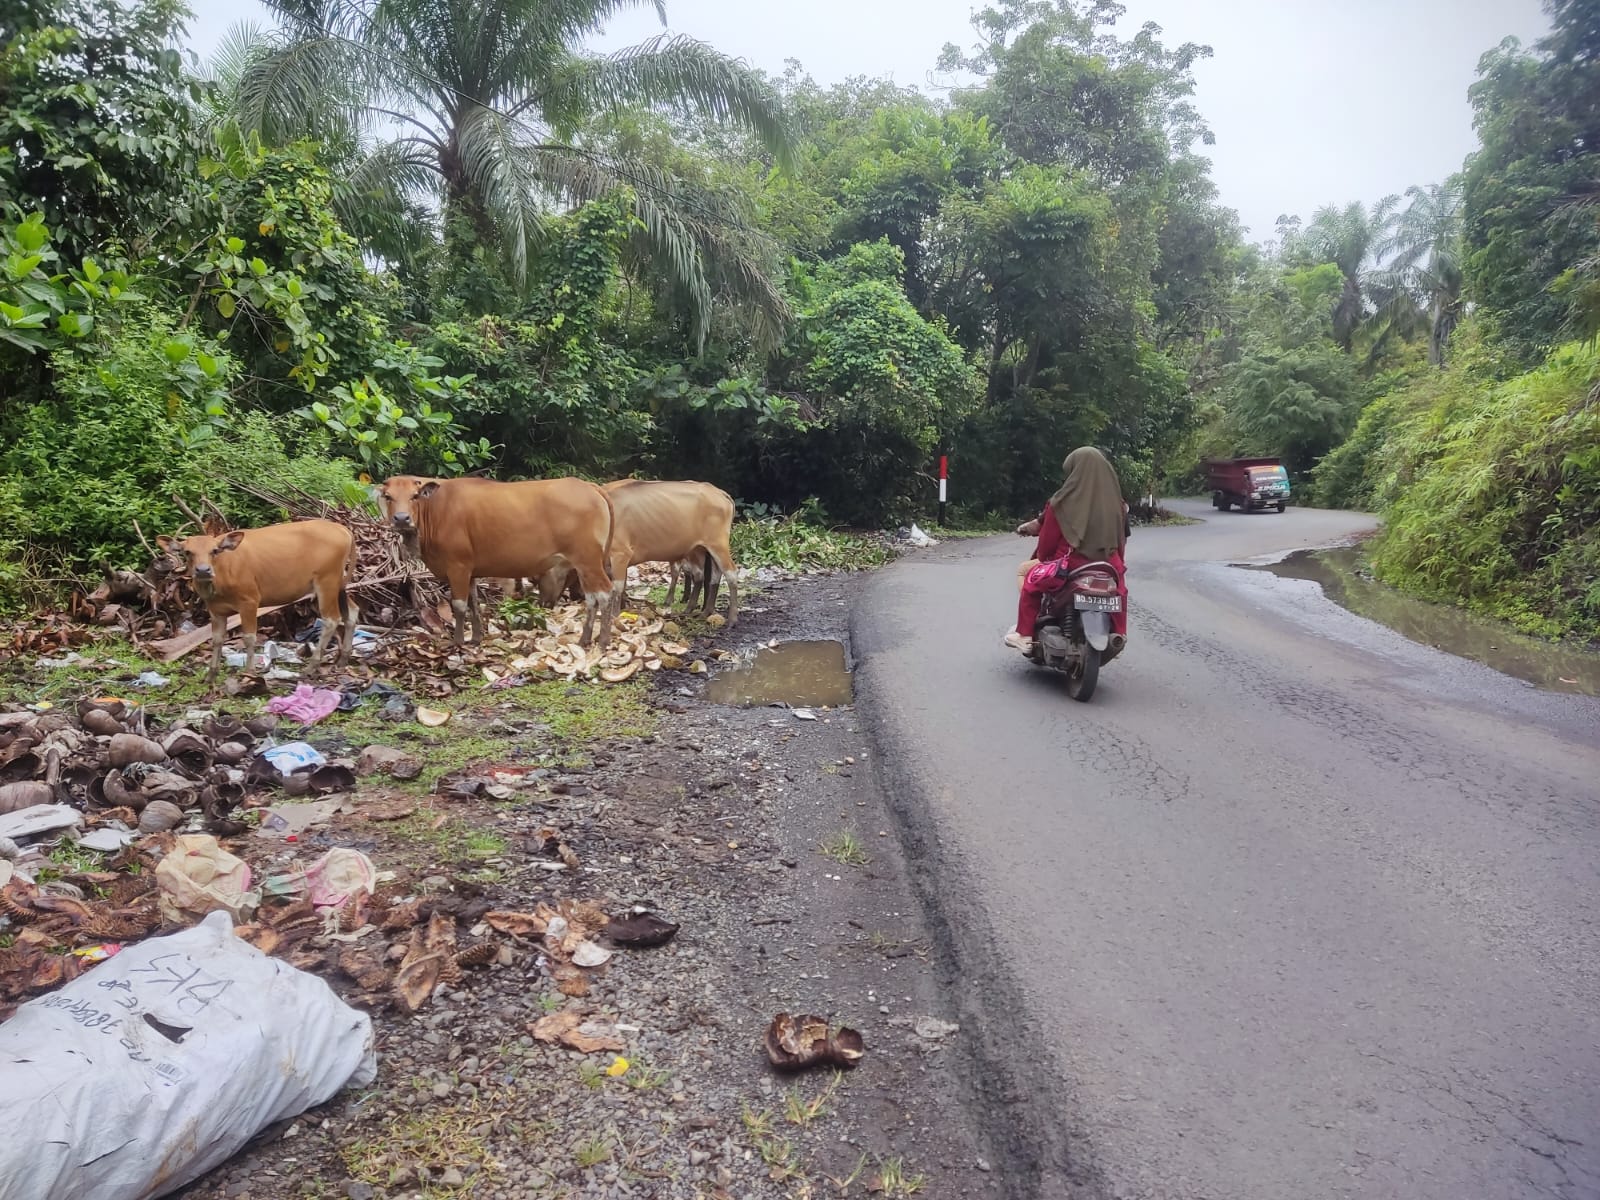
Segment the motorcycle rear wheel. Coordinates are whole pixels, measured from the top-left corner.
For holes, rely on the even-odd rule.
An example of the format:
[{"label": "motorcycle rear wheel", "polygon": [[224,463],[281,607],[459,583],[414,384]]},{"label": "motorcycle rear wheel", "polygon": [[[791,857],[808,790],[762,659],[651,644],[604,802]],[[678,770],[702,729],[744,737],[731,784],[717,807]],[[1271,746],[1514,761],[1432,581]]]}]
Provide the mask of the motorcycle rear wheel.
[{"label": "motorcycle rear wheel", "polygon": [[1090,700],[1096,688],[1101,658],[1101,652],[1093,647],[1085,645],[1077,670],[1066,672],[1066,691],[1070,698],[1080,702],[1086,702]]}]

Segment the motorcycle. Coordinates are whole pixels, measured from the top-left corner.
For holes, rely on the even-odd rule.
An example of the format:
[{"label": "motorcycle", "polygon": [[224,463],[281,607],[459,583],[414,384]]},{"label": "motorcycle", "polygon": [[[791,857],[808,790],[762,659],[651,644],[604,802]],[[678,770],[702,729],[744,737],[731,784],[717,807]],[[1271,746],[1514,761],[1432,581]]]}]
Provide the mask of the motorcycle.
[{"label": "motorcycle", "polygon": [[1043,594],[1030,659],[1034,664],[1064,673],[1068,695],[1076,701],[1087,702],[1095,691],[1100,669],[1115,658],[1125,646],[1126,636],[1112,632],[1111,614],[1123,611],[1122,583],[1116,567],[1110,562],[1094,561],[1070,570],[1058,565],[1055,571],[1059,586]]}]

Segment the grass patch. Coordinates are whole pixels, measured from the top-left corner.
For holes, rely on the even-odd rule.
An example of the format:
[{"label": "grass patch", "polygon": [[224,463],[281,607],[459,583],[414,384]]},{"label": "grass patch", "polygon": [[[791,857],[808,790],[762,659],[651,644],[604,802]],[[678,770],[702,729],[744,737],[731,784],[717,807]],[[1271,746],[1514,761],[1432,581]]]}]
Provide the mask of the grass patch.
[{"label": "grass patch", "polygon": [[852,866],[865,866],[869,861],[869,857],[859,839],[851,830],[841,830],[819,844],[819,852],[826,857],[843,865]]},{"label": "grass patch", "polygon": [[816,1095],[808,1099],[804,1097],[798,1085],[786,1091],[784,1101],[784,1116],[789,1123],[800,1128],[808,1128],[819,1118],[828,1115],[828,1107],[843,1083],[843,1073],[835,1070],[829,1083]]},{"label": "grass patch", "polygon": [[890,1198],[910,1197],[922,1191],[926,1184],[925,1176],[911,1173],[900,1157],[879,1160],[876,1167],[875,1180],[869,1180],[868,1190]]},{"label": "grass patch", "polygon": [[549,737],[565,743],[584,743],[595,740],[637,738],[654,734],[658,724],[658,714],[645,703],[650,687],[646,680],[637,678],[622,684],[582,683],[559,679],[534,682],[525,686],[487,694],[500,696],[515,709],[534,715],[549,728]]},{"label": "grass patch", "polygon": [[612,1141],[604,1137],[597,1137],[581,1143],[575,1149],[575,1162],[581,1168],[588,1168],[610,1161],[613,1155]]},{"label": "grass patch", "polygon": [[[489,1146],[483,1137],[473,1132],[494,1119],[479,1101],[467,1106],[446,1109],[434,1107],[402,1114],[384,1122],[379,1129],[346,1145],[340,1152],[352,1178],[382,1188],[392,1188],[406,1180],[414,1167],[420,1166],[435,1176],[452,1167],[468,1177],[468,1187],[474,1182],[472,1175],[490,1170],[493,1164]],[[424,1197],[447,1196],[462,1190],[432,1186],[421,1190]]]},{"label": "grass patch", "polygon": [[435,828],[439,814],[431,810],[423,810],[395,823],[391,827],[396,837],[420,846],[426,846],[442,862],[477,862],[503,854],[508,844],[505,838],[496,833],[450,817]]},{"label": "grass patch", "polygon": [[[37,668],[36,659],[20,657],[0,665],[0,676],[13,698],[55,702],[98,694],[116,694],[144,700],[151,705],[190,705],[205,698],[204,676],[210,653],[209,644],[193,652],[190,659],[166,664],[148,656],[123,637],[104,636],[74,650],[79,655],[92,661],[53,668]],[[152,670],[170,681],[166,686],[154,690],[129,687],[139,675]],[[43,657],[60,660],[72,652],[65,651]],[[219,675],[219,688],[224,676]]]}]

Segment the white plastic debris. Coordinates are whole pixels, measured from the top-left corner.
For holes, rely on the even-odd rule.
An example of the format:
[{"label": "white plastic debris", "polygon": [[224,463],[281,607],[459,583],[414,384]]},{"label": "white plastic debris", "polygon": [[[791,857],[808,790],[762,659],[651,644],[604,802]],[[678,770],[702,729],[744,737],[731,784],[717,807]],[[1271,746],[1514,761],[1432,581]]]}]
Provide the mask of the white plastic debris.
[{"label": "white plastic debris", "polygon": [[66,829],[73,829],[82,826],[82,814],[70,806],[58,804],[47,804],[32,806],[6,814],[0,814],[0,836],[17,841],[29,840]]},{"label": "white plastic debris", "polygon": [[912,523],[907,539],[908,543],[915,547],[929,547],[939,545],[938,541],[920,528],[917,524]]},{"label": "white plastic debris", "polygon": [[26,1003],[0,1029],[0,1128],[28,1133],[0,1139],[0,1172],[6,1200],[147,1200],[176,1191],[234,1155],[262,1129],[327,1101],[346,1086],[366,1086],[377,1074],[370,1017],[344,1004],[321,979],[269,957],[233,935],[230,917],[216,912],[193,928],[126,948],[54,993]]}]

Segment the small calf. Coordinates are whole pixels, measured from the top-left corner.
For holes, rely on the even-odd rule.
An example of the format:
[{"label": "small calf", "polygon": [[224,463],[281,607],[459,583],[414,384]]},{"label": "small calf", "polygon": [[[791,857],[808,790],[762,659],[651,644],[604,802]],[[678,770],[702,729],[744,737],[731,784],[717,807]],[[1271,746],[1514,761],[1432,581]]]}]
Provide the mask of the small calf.
[{"label": "small calf", "polygon": [[314,590],[322,623],[321,634],[309,664],[314,670],[321,662],[338,624],[343,632],[338,664],[349,661],[355,628],[347,588],[355,567],[355,542],[348,528],[328,520],[305,520],[212,536],[156,539],[163,551],[177,554],[184,560],[184,574],[206,605],[211,620],[213,649],[206,682],[210,686],[219,672],[228,617],[238,614],[244,638],[247,665],[255,653],[259,609],[293,603]]}]

